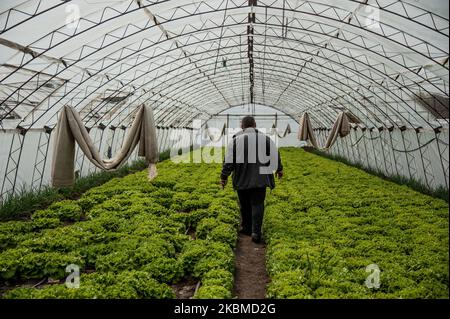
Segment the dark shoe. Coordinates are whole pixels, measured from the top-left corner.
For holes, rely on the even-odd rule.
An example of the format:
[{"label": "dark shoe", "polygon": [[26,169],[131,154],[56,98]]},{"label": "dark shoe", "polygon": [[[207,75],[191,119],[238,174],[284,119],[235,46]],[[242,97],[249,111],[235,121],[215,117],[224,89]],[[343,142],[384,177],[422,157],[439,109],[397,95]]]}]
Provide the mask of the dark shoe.
[{"label": "dark shoe", "polygon": [[239,232],[239,234],[247,236],[251,236],[251,231],[245,229],[241,229]]},{"label": "dark shoe", "polygon": [[252,240],[253,242],[258,244],[261,243],[261,235],[255,234],[257,233],[252,233]]}]

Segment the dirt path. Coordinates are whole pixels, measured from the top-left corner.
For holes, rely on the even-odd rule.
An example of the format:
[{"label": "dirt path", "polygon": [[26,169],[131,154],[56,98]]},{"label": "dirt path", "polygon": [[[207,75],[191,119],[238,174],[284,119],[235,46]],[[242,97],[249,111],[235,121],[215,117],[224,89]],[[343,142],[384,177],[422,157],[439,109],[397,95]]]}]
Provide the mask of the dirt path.
[{"label": "dirt path", "polygon": [[239,235],[238,243],[235,254],[236,258],[235,267],[235,279],[234,296],[240,299],[265,299],[266,286],[269,281],[265,266],[265,245],[261,244],[256,244],[251,241],[251,237],[247,236]]}]

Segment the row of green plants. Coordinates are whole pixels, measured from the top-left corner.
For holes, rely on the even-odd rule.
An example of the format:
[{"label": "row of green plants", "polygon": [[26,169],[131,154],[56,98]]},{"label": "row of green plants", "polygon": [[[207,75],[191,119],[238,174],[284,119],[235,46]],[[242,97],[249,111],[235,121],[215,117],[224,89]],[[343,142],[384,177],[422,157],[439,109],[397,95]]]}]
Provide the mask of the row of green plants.
[{"label": "row of green plants", "polygon": [[[67,199],[77,199],[85,192],[90,189],[101,185],[113,178],[125,176],[135,172],[145,169],[147,165],[145,161],[140,159],[130,164],[127,164],[116,170],[112,171],[102,171],[91,174],[87,176],[77,177],[73,186],[60,188],[55,188],[48,186],[44,186],[39,190],[31,190],[26,187],[22,187],[22,190],[6,197],[0,204],[0,221],[23,219],[27,218],[36,210],[44,208],[55,202]],[[170,152],[167,151],[160,154],[160,161],[164,161],[170,157]]]},{"label": "row of green plants", "polygon": [[[177,164],[168,161],[158,164],[159,177],[149,183],[147,179],[147,171],[143,171],[120,178],[115,178],[99,187],[93,188],[82,195],[80,199],[55,202],[47,208],[35,211],[29,221],[10,221],[0,223],[0,277],[3,287],[19,287],[3,292],[4,298],[176,298],[171,284],[194,280],[201,282],[194,298],[231,298],[233,283],[234,261],[233,249],[236,243],[239,214],[235,196],[231,189],[222,190],[216,182],[220,169],[219,165],[197,164]],[[67,277],[66,266],[73,264],[81,268],[80,288],[67,288],[63,280]],[[47,279],[44,285],[35,288],[25,286],[30,281],[35,282]]]},{"label": "row of green plants", "polygon": [[[285,178],[268,197],[264,225],[264,234],[267,245],[267,270],[271,280],[266,292],[269,298],[317,298],[321,299],[342,298],[448,298],[449,294],[449,208],[447,202],[417,192],[407,187],[376,177],[356,168],[298,149],[288,148],[281,151],[285,167]],[[373,265],[379,269],[379,282],[374,278]]]},{"label": "row of green plants", "polygon": [[448,203],[449,201],[449,192],[444,186],[440,186],[436,188],[431,188],[425,185],[423,182],[413,178],[408,178],[404,176],[398,175],[387,175],[383,172],[378,169],[367,167],[361,163],[355,163],[342,156],[329,153],[313,149],[308,150],[313,153],[332,160],[341,162],[347,165],[361,169],[373,175],[392,182],[396,183],[400,185],[405,185],[416,191],[421,193],[427,195],[444,200]]}]

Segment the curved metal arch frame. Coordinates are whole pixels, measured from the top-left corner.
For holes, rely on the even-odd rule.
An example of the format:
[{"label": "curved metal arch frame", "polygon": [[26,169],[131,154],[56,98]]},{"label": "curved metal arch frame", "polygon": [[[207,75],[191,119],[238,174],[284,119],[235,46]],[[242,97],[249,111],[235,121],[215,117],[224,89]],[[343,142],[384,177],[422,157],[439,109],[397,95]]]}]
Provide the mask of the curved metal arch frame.
[{"label": "curved metal arch frame", "polygon": [[[180,87],[183,88],[183,91],[187,90],[186,89],[185,87]],[[196,86],[195,84],[191,84],[191,87]],[[182,79],[177,82],[181,82],[185,79]],[[189,75],[185,76],[188,78],[191,76]],[[206,92],[203,90],[201,90],[201,92]],[[285,72],[285,74],[290,74],[286,72]],[[176,77],[177,77],[177,75],[173,76]],[[186,92],[184,93],[188,93],[190,92]],[[331,123],[334,121],[330,121]],[[319,85],[318,83],[317,85]],[[358,102],[357,100],[356,102]]]},{"label": "curved metal arch frame", "polygon": [[[305,96],[311,99],[312,101],[317,100],[316,102],[320,103],[324,103],[328,102],[332,103],[336,101],[331,99],[328,101],[319,101],[316,95],[311,95],[309,91],[304,91],[304,89],[300,87],[296,87],[297,90]],[[276,73],[270,73],[269,75],[273,76],[277,81],[284,82],[287,80],[280,75]],[[314,91],[317,95],[327,95],[327,97],[331,97],[326,92],[322,92],[317,90],[314,86],[310,86],[309,88]],[[295,115],[290,110],[278,108],[281,111],[286,114],[291,116]],[[302,102],[310,106],[308,108],[313,108],[319,104],[313,104],[308,100]],[[189,91],[185,91],[185,87],[179,86],[174,90],[183,89],[187,95],[194,91],[194,90]],[[287,99],[294,104],[297,103],[294,99]],[[264,101],[261,103],[257,103],[264,105],[270,105]],[[270,90],[269,87],[270,92],[279,93],[279,91],[275,90]],[[329,115],[323,113],[323,115],[326,120]],[[324,124],[319,119],[317,122]],[[275,108],[274,104],[269,107]],[[322,112],[322,110],[318,109],[317,112]],[[317,81],[312,83],[318,85]],[[299,110],[291,110],[297,112]],[[228,81],[222,81],[225,83]],[[196,87],[193,84],[192,87]],[[204,91],[199,91],[200,93]],[[327,119],[331,119],[331,117]],[[289,73],[284,73],[287,74]]]},{"label": "curved metal arch frame", "polygon": [[[175,90],[181,89],[186,93],[188,94],[192,91],[185,91],[186,89],[185,87],[181,86],[177,87],[176,86]],[[325,92],[320,92],[319,95],[323,94],[328,96],[330,99],[329,101],[325,101],[326,102],[334,102],[331,98],[332,97]],[[191,83],[191,87],[198,87],[198,85],[192,84]],[[292,75],[286,72],[283,72],[284,75]],[[317,82],[312,82],[315,84],[319,87],[319,83]],[[290,113],[288,114],[292,115],[291,113],[285,110],[282,112]],[[200,93],[198,94],[201,94],[201,92],[205,92],[203,90],[199,90]],[[184,79],[182,79],[178,81],[182,83]],[[262,103],[260,104],[268,105],[267,103]],[[332,123],[333,121],[330,117],[330,122]],[[310,107],[314,107],[314,105],[310,105]],[[278,93],[280,92],[278,91],[273,91]],[[298,91],[299,90],[301,89],[297,87]],[[273,73],[273,75],[276,75],[276,73]],[[270,105],[271,107],[275,107],[271,105]],[[239,71],[237,70],[238,72],[235,73],[239,73]],[[284,69],[288,69],[290,68],[286,68]],[[324,101],[320,101],[320,102],[324,102]],[[290,100],[294,101],[293,99]]]},{"label": "curved metal arch frame", "polygon": [[[318,110],[319,112],[324,114],[320,114],[325,118],[330,117],[329,119],[331,119],[331,118],[329,114],[323,113],[324,112],[322,110]],[[325,125],[320,118],[315,118],[315,114],[314,116],[314,120],[322,125]],[[292,117],[291,113],[287,112],[284,110],[277,108],[280,111],[287,114],[288,115]],[[174,121],[177,121],[180,116],[177,114],[175,118],[174,116]],[[210,118],[211,118],[215,115],[210,115],[209,119]],[[241,104],[237,104],[237,106],[243,105]],[[273,92],[278,92],[275,90],[273,90]],[[270,106],[270,107],[275,108],[274,106]],[[296,101],[292,101],[293,104]],[[262,104],[265,105],[269,105],[267,104]],[[189,121],[189,120],[190,119],[186,120]],[[311,106],[312,108],[312,105]],[[164,122],[164,119],[163,120]]]},{"label": "curved metal arch frame", "polygon": [[[191,92],[189,91],[186,92],[186,88],[180,86],[174,89],[173,86],[175,84],[183,81],[183,79],[176,82],[172,82],[171,84],[171,88],[170,88],[172,92],[175,92],[177,89],[182,88],[184,92],[185,90],[186,95],[190,95]],[[172,72],[173,70],[165,73],[164,75],[166,75]],[[188,78],[189,77],[191,76],[191,75],[186,73]],[[157,93],[159,94],[154,94],[157,95],[161,95],[161,93]],[[177,75],[174,77],[175,78]],[[100,104],[99,107],[101,106]],[[207,60],[206,58],[205,60]],[[144,86],[143,84],[142,86]]]},{"label": "curved metal arch frame", "polygon": [[[230,8],[230,10],[232,9],[234,8]],[[205,12],[205,14],[207,13],[209,12]],[[175,14],[174,12],[173,16]],[[101,21],[103,20],[101,19],[100,19]],[[185,17],[180,17],[183,18]],[[241,8],[240,6],[239,8]],[[266,6],[266,8],[267,8],[267,7]],[[335,6],[335,8],[336,8],[336,7]],[[279,9],[279,8],[278,7],[278,9]],[[106,9],[105,8],[105,10],[106,10]]]},{"label": "curved metal arch frame", "polygon": [[[357,61],[360,63],[361,63],[361,61]],[[378,70],[376,70],[379,72],[382,72]],[[335,50],[334,52],[336,52]]]},{"label": "curved metal arch frame", "polygon": [[[448,35],[444,32],[449,29],[447,28],[439,28],[437,24],[433,22],[433,27],[427,27],[431,30],[433,30],[440,34],[448,37]],[[420,21],[418,17],[416,17],[417,20],[410,16],[406,12],[406,17],[400,14],[396,15],[399,16],[403,18],[407,18],[409,20],[421,25],[423,27],[425,26],[418,21]],[[161,104],[163,106],[169,103],[169,105],[176,105],[177,102],[175,97],[171,102],[166,101]],[[393,4],[395,4],[400,3],[403,7],[406,5],[412,5],[410,4],[404,4],[400,1],[396,1],[387,4],[386,7],[387,8]],[[447,55],[447,62],[445,63],[440,64],[436,63],[436,65],[440,65],[444,67],[442,68],[448,69],[448,52]],[[418,74],[419,73],[421,72],[420,65],[418,70],[407,69],[412,75],[416,70]],[[181,116],[189,111],[189,106],[185,106],[183,113],[178,117],[182,117]],[[424,76],[425,82],[429,80],[429,84],[433,85],[434,84],[426,75]],[[429,14],[432,20],[434,19],[433,13],[429,13],[427,10],[423,11],[428,13],[425,14]],[[375,0],[378,5],[380,9],[385,10],[385,8],[380,8],[383,6],[381,5],[380,5],[379,1]],[[107,81],[108,80],[108,76],[106,75],[101,74],[97,75],[100,77],[105,76]],[[360,2],[358,1],[352,0],[348,0],[355,3],[360,4]],[[129,3],[129,8],[135,2],[131,1]],[[36,10],[37,15],[42,13],[43,12],[38,12],[38,10]],[[421,85],[417,85],[417,86],[420,90],[422,87]],[[271,6],[265,6],[266,10],[268,9],[266,8],[271,8]],[[394,14],[394,12],[387,10],[386,11],[392,13],[390,14]],[[277,26],[279,27],[283,27],[281,23]],[[437,16],[435,16],[442,20],[442,17]],[[166,2],[168,1],[161,1],[158,3]],[[350,16],[352,16],[352,12],[349,12]],[[43,1],[39,1],[39,4],[44,2]],[[61,63],[64,63],[64,60],[61,60]],[[76,68],[78,67],[74,65],[72,67]],[[447,96],[448,96],[448,92],[445,92]],[[290,101],[286,101],[289,105]],[[11,151],[13,146],[11,143]],[[365,51],[370,53],[370,50]],[[424,91],[427,88],[423,87]],[[448,22],[448,19],[443,19],[445,20]],[[264,2],[264,0],[263,0],[259,2]],[[11,31],[14,28],[10,28]],[[410,47],[408,46],[404,46],[408,48]],[[399,89],[401,89],[401,86],[399,86]],[[27,18],[27,19],[29,20],[27,21],[32,20]],[[6,27],[8,23],[7,22],[5,27]],[[224,28],[223,24],[221,27]],[[23,144],[23,139],[22,141],[22,146]],[[19,156],[19,161],[20,159],[20,154]],[[423,158],[422,160],[422,165],[423,163]],[[279,22],[280,22],[282,21],[280,19]],[[202,3],[204,2],[200,2],[198,3]],[[200,4],[199,6],[196,8],[199,8]],[[199,15],[201,16],[201,12]],[[409,163],[408,161],[408,165],[409,167]],[[227,8],[224,9],[227,10]],[[401,74],[398,75],[401,76]],[[312,2],[314,1],[309,1]],[[325,18],[327,17],[322,17]],[[102,92],[105,93],[107,92]]]},{"label": "curved metal arch frame", "polygon": [[[328,114],[329,123],[333,123],[335,119],[333,118]],[[269,104],[264,104],[272,107],[274,107]],[[322,121],[318,120],[316,121],[320,123]],[[171,114],[174,116],[176,115]],[[177,119],[176,117],[175,120]],[[287,72],[286,74],[288,74]],[[283,112],[285,112],[284,110]],[[322,125],[324,125],[323,123]]]},{"label": "curved metal arch frame", "polygon": [[[380,100],[382,100],[381,97]],[[298,65],[297,64],[297,66],[298,66]]]},{"label": "curved metal arch frame", "polygon": [[[375,0],[377,6],[367,3],[364,4],[357,0],[349,0],[349,1],[359,5],[363,4],[368,7],[382,10],[383,12],[387,12],[401,18],[405,18],[431,30],[441,33],[443,35],[448,35],[441,31],[449,28],[438,28],[435,21],[438,20],[448,21],[448,19],[433,12],[427,10],[411,3],[404,3],[401,1],[396,1],[383,6],[378,0]],[[24,3],[37,2],[36,7],[30,12],[18,9],[23,3],[13,8],[11,8],[0,13],[0,19],[4,14],[7,18],[6,19],[4,28],[0,30],[0,34],[4,33],[40,15],[50,11],[56,8],[72,1],[73,0],[66,0],[62,3],[40,10],[39,9],[44,2],[44,0],[29,0]],[[8,26],[8,22],[13,11],[21,14],[24,18],[12,25]],[[418,18],[425,16],[425,15],[429,15],[434,24],[434,28],[421,22]],[[385,8],[393,7],[391,6],[400,4],[407,16],[402,15],[396,11],[388,10]],[[414,17],[410,14],[408,14],[408,7],[415,8],[413,9],[422,12]],[[165,0],[161,1],[153,1],[154,4],[159,4],[167,2],[169,0]],[[131,0],[130,4],[135,2],[135,0]],[[309,2],[316,3],[313,0]],[[29,16],[26,18],[23,16]]]}]

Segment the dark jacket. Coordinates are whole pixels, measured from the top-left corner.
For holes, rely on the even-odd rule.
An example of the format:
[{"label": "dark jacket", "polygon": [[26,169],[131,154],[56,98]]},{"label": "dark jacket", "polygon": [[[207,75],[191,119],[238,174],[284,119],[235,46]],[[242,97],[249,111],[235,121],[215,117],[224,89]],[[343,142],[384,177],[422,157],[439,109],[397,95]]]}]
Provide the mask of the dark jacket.
[{"label": "dark jacket", "polygon": [[[251,128],[247,128],[233,136],[233,140],[228,147],[221,175],[221,180],[226,180],[233,173],[233,189],[238,190],[257,188],[261,188],[270,187],[272,190],[275,186],[274,172],[282,171],[283,168],[279,152],[273,141],[267,136],[255,129]],[[258,153],[263,154],[262,156],[258,156]],[[270,162],[273,165],[269,166]]]}]

